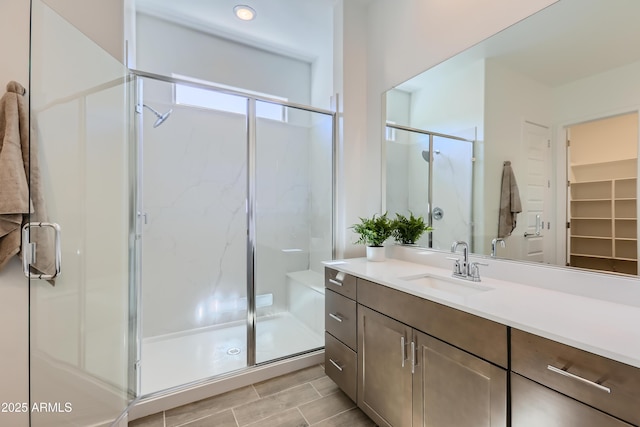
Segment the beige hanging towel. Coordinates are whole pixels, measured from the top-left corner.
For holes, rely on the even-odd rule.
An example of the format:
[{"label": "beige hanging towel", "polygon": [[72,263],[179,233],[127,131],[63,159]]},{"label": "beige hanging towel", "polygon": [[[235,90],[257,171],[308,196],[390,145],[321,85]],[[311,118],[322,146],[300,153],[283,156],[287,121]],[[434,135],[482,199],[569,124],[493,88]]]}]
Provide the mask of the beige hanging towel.
[{"label": "beige hanging towel", "polygon": [[[41,176],[38,164],[37,146],[33,132],[29,142],[29,116],[24,97],[26,90],[18,82],[8,82],[6,94],[0,100],[0,270],[7,263],[9,259],[20,252],[21,244],[21,228],[27,221],[38,222],[47,222],[47,216],[44,201]],[[32,228],[31,240],[36,242],[36,263],[31,265],[35,273],[51,275],[55,273],[53,246],[53,239],[50,234]]]},{"label": "beige hanging towel", "polygon": [[522,212],[522,208],[517,183],[509,160],[503,163],[503,169],[500,202],[499,217],[498,238],[504,238],[510,235],[516,226],[516,218],[518,213]]}]

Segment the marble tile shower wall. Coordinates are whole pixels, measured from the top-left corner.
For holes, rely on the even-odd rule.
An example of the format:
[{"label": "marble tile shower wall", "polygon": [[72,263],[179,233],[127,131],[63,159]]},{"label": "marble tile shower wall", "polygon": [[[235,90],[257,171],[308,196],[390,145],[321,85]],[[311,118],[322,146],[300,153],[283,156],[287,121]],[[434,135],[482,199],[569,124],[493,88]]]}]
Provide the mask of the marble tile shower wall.
[{"label": "marble tile shower wall", "polygon": [[438,249],[449,250],[453,241],[458,240],[470,242],[471,234],[472,173],[472,147],[470,143],[453,140],[445,140],[441,138],[435,138],[434,144],[433,177],[433,197],[434,207],[440,207],[444,212],[443,220],[438,221],[434,220],[433,247]]},{"label": "marble tile shower wall", "polygon": [[[448,249],[453,240],[470,240],[471,210],[472,191],[471,186],[472,167],[471,162],[472,149],[470,143],[434,138],[433,165],[423,157],[429,155],[429,136],[401,131],[395,131],[395,141],[386,141],[386,209],[392,219],[396,213],[406,213],[410,210],[413,214],[428,217],[429,169],[433,166],[433,204],[445,212],[442,220],[434,220],[433,244],[435,248]],[[418,243],[425,246],[428,244],[428,235],[423,235]]]},{"label": "marble tile shower wall", "polygon": [[[188,330],[241,319],[245,314],[236,306],[246,295],[246,150],[245,119],[241,116],[177,106],[173,106],[174,112],[161,127],[145,126],[144,141],[143,189],[144,209],[149,218],[143,229],[143,256],[142,260],[143,288],[143,335],[147,337]],[[160,105],[164,112],[170,105]]]},{"label": "marble tile shower wall", "polygon": [[273,305],[259,309],[258,315],[270,315],[287,310],[286,285],[286,273],[292,271],[307,270],[309,263],[309,207],[310,201],[309,154],[309,128],[307,124],[297,125],[294,117],[290,117],[290,123],[284,123],[263,119],[258,120],[256,132],[257,145],[256,162],[256,240],[257,244],[256,293],[260,295],[273,294]]},{"label": "marble tile shower wall", "polygon": [[[246,133],[244,116],[171,105],[157,91],[148,98],[164,111],[171,107],[175,111],[162,126],[152,129],[153,117],[145,117],[144,142],[144,206],[149,219],[144,228],[143,251],[143,335],[150,337],[245,319],[246,289]],[[314,126],[310,120],[300,121],[293,117],[288,124],[259,119],[256,131],[258,141],[256,167],[257,185],[257,263],[256,284],[257,294],[273,294],[273,304],[259,309],[259,316],[287,311],[286,272],[309,269],[311,252],[320,273],[320,261],[331,258],[331,233],[326,224],[331,220],[330,124]],[[145,82],[145,91],[153,86]]]}]

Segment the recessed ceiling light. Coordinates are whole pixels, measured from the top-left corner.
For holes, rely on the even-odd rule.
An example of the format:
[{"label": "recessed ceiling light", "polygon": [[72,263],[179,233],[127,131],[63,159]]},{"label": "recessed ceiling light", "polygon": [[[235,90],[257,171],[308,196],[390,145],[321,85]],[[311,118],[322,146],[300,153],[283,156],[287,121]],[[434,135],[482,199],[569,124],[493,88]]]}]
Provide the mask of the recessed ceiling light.
[{"label": "recessed ceiling light", "polygon": [[237,18],[238,18],[245,21],[249,21],[253,20],[256,16],[256,11],[252,8],[250,6],[244,5],[238,5],[234,7],[234,12]]}]

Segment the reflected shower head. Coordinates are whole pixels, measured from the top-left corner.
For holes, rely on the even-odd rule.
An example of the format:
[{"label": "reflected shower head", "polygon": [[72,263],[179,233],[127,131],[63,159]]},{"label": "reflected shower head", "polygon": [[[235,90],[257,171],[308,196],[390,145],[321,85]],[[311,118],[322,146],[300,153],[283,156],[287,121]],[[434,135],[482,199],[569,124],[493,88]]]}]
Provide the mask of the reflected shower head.
[{"label": "reflected shower head", "polygon": [[[430,161],[430,154],[429,150],[423,150],[422,153],[421,153],[424,160],[429,163]],[[434,150],[434,154],[440,154],[440,150]]]},{"label": "reflected shower head", "polygon": [[174,110],[170,109],[166,112],[167,113],[161,114],[153,108],[143,103],[143,107],[145,107],[152,111],[157,118],[153,125],[153,128],[156,128],[162,124],[169,116],[172,112]]}]

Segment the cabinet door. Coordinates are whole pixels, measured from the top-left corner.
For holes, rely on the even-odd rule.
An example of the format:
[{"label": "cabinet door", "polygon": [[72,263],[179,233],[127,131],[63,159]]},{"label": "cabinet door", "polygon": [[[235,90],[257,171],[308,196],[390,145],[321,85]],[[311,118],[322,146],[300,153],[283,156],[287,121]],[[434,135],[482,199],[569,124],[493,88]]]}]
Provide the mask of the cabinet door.
[{"label": "cabinet door", "polygon": [[517,374],[511,373],[512,413],[512,427],[631,427],[631,425],[610,416],[593,408],[529,380]]},{"label": "cabinet door", "polygon": [[507,374],[505,370],[428,335],[414,331],[414,341],[416,345],[414,387],[413,426],[446,427],[506,427],[507,423],[506,411],[507,403]]},{"label": "cabinet door", "polygon": [[363,306],[358,306],[358,406],[380,426],[406,427],[412,425],[412,378],[410,352],[410,345],[412,329],[401,323]]}]

